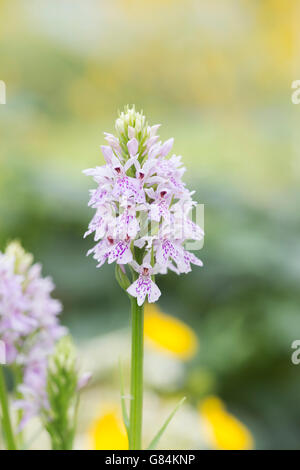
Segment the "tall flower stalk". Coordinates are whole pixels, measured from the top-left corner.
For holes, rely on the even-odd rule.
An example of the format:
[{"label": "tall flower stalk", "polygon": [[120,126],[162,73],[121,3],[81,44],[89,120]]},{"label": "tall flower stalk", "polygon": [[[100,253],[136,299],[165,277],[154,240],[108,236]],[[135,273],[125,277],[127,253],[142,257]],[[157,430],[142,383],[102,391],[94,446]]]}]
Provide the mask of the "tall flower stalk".
[{"label": "tall flower stalk", "polygon": [[136,299],[132,299],[131,302],[132,340],[131,365],[131,404],[130,409],[129,436],[129,446],[131,450],[142,449],[142,426],[143,390],[143,352],[144,340],[143,342],[144,334],[143,330],[144,316],[144,310],[143,306],[138,306]]},{"label": "tall flower stalk", "polygon": [[201,240],[204,234],[201,228],[189,218],[189,214],[196,203],[192,199],[192,193],[186,187],[182,179],[185,169],[182,165],[180,156],[167,157],[173,147],[173,138],[161,143],[157,133],[159,125],[149,126],[143,113],[127,106],[117,119],[115,125],[117,135],[104,133],[108,145],[101,146],[105,161],[105,165],[83,171],[87,175],[92,176],[97,184],[97,188],[90,191],[89,205],[97,210],[84,236],[94,233],[95,246],[88,251],[98,263],[96,267],[100,267],[105,263],[116,263],[116,278],[120,285],[129,296],[131,301],[131,318],[132,336],[130,413],[128,419],[124,403],[122,404],[124,420],[128,433],[130,450],[138,450],[142,448],[143,367],[143,312],[146,299],[149,303],[156,302],[162,293],[155,281],[155,274],[166,274],[170,270],[178,274],[191,272],[191,264],[202,266],[202,262],[196,256],[186,249],[186,241],[191,240]]},{"label": "tall flower stalk", "polygon": [[3,368],[4,367],[0,366],[0,403],[2,414],[2,421],[3,431],[4,437],[6,444],[8,450],[16,450],[16,444],[12,426],[10,414],[10,410],[8,397]]}]

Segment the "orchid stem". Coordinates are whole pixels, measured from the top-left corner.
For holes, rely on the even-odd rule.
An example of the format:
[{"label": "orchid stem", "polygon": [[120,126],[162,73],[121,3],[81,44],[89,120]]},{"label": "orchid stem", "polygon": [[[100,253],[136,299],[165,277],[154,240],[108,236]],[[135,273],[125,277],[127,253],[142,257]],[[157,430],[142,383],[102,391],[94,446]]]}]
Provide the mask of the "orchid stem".
[{"label": "orchid stem", "polygon": [[143,336],[144,314],[144,310],[143,306],[138,306],[136,298],[132,298],[131,301],[132,327],[132,340],[131,363],[131,392],[130,413],[129,436],[129,450],[142,450],[142,420],[143,398],[143,354],[144,340]]},{"label": "orchid stem", "polygon": [[2,412],[2,424],[5,438],[8,451],[9,450],[15,450],[17,449],[12,428],[9,410],[9,406],[8,397],[3,369],[0,365],[0,401]]}]

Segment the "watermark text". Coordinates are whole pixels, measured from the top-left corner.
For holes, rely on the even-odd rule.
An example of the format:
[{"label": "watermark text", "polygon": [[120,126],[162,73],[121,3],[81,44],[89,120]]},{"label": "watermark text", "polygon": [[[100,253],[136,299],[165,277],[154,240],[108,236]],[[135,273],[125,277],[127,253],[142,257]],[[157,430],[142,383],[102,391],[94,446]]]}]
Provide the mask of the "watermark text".
[{"label": "watermark text", "polygon": [[2,80],[0,80],[0,104],[6,104],[6,85],[4,81]]}]

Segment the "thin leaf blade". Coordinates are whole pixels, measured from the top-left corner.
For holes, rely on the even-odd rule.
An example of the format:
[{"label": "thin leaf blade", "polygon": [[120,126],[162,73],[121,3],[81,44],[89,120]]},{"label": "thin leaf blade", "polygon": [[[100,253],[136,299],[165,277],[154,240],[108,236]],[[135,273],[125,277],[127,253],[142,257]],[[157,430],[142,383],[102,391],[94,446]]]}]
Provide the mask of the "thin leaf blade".
[{"label": "thin leaf blade", "polygon": [[121,360],[119,360],[119,367],[120,381],[121,401],[122,414],[124,423],[127,433],[128,435],[129,431],[129,419],[126,407],[125,399],[124,394],[125,396],[124,389],[124,381],[122,365]]},{"label": "thin leaf blade", "polygon": [[147,450],[151,450],[155,449],[159,441],[170,422],[176,413],[182,405],[186,399],[186,397],[183,397],[177,404],[173,410],[167,418],[162,426],[152,440],[149,446],[148,446]]}]

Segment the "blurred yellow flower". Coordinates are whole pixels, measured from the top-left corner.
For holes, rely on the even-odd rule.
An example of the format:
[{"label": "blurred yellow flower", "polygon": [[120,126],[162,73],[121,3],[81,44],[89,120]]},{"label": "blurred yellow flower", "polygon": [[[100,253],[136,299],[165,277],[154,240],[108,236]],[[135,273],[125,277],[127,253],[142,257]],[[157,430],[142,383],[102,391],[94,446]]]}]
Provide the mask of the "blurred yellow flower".
[{"label": "blurred yellow flower", "polygon": [[249,430],[239,420],[229,413],[226,410],[224,403],[218,398],[214,396],[209,396],[202,401],[199,406],[199,410],[202,418],[204,419],[206,426],[208,437],[215,449],[226,450],[247,450],[253,448],[253,438]]},{"label": "blurred yellow flower", "polygon": [[118,412],[117,407],[113,406],[106,408],[103,413],[98,416],[92,424],[89,430],[89,434],[92,450],[128,450],[128,440],[125,427],[120,415]]},{"label": "blurred yellow flower", "polygon": [[197,337],[191,328],[190,328],[181,321],[160,311],[158,307],[154,305],[147,304],[145,308],[145,323],[144,328],[145,334],[145,338],[152,346],[161,351],[165,352],[182,360],[187,360],[191,358],[195,355],[198,345]]}]

